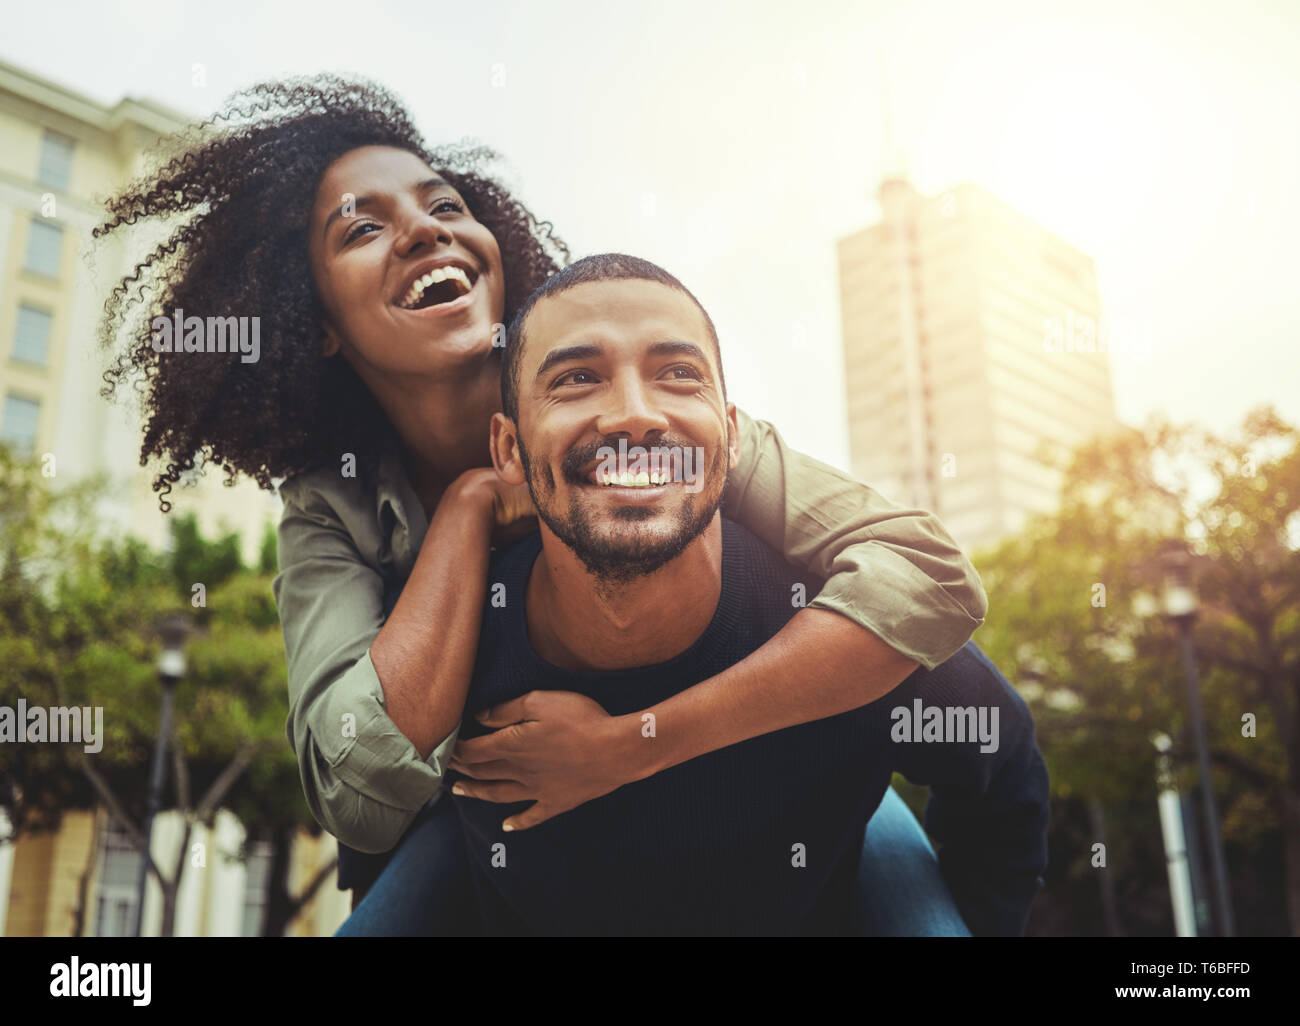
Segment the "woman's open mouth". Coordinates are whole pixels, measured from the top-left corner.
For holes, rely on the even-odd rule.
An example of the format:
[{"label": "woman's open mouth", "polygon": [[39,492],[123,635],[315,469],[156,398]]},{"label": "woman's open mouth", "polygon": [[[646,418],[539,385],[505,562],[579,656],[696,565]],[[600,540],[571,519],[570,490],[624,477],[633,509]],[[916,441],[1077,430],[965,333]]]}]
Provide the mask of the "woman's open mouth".
[{"label": "woman's open mouth", "polygon": [[453,264],[433,269],[414,281],[397,304],[400,308],[415,312],[435,309],[440,312],[450,312],[468,305],[469,297],[477,283],[478,275],[472,271]]}]

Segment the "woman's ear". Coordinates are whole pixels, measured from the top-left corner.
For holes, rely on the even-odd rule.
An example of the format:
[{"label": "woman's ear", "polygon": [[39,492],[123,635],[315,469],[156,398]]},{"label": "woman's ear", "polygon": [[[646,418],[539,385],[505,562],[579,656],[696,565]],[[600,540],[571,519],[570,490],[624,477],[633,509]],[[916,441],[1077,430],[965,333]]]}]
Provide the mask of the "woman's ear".
[{"label": "woman's ear", "polygon": [[521,460],[517,430],[514,421],[499,411],[493,415],[490,432],[490,448],[494,467],[501,478],[507,483],[516,485],[525,483],[526,478]]},{"label": "woman's ear", "polygon": [[327,358],[336,355],[340,349],[339,339],[333,327],[328,320],[323,320],[322,323],[323,334],[321,342],[321,356]]}]

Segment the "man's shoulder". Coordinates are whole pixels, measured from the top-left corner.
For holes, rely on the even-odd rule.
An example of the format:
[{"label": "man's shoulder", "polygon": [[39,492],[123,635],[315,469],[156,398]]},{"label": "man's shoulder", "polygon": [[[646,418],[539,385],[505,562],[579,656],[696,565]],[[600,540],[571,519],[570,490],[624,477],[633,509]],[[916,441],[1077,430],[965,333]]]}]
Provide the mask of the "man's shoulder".
[{"label": "man's shoulder", "polygon": [[724,571],[733,576],[740,598],[755,619],[773,620],[777,630],[813,598],[823,587],[824,581],[812,573],[789,562],[779,551],[762,540],[736,521],[722,517]]},{"label": "man's shoulder", "polygon": [[521,538],[494,548],[489,556],[489,578],[497,582],[506,576],[513,576],[523,573],[527,575],[541,550],[541,537],[539,531],[531,531]]},{"label": "man's shoulder", "polygon": [[532,568],[542,549],[540,533],[533,530],[523,537],[493,549],[489,556],[487,580],[488,585],[484,603],[484,617],[481,628],[481,638],[484,644],[495,647],[504,641],[504,632],[524,630],[523,622],[507,611],[522,610]]},{"label": "man's shoulder", "polygon": [[823,582],[808,571],[789,562],[781,552],[758,537],[737,521],[724,516],[722,520],[723,530],[724,559],[728,550],[734,550],[737,559],[757,572],[787,580],[810,583],[816,581],[819,589]]}]

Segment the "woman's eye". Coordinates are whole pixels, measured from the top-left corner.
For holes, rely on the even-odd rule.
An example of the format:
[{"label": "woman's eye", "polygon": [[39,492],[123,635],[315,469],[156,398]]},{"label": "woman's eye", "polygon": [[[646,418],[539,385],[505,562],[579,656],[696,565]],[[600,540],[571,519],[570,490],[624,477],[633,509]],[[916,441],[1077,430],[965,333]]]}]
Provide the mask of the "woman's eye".
[{"label": "woman's eye", "polygon": [[345,245],[364,234],[363,229],[368,228],[373,228],[378,230],[379,226],[370,222],[363,222],[356,225],[351,229],[347,233],[344,240]]},{"label": "woman's eye", "polygon": [[449,209],[456,212],[465,213],[465,207],[459,201],[446,197],[436,201],[430,213],[438,213]]}]

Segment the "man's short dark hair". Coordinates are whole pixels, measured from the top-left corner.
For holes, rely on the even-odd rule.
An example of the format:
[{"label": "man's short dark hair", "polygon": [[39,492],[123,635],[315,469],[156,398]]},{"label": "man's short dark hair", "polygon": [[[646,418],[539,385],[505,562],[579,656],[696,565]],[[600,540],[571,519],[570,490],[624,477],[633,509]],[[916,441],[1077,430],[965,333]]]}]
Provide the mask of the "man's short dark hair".
[{"label": "man's short dark hair", "polygon": [[677,278],[652,262],[626,254],[606,253],[586,257],[559,270],[530,294],[517,311],[508,329],[502,367],[502,405],[505,415],[518,422],[519,373],[525,322],[536,303],[543,299],[587,283],[616,280],[646,280],[666,285],[687,295],[701,312],[709,334],[718,368],[719,384],[725,401],[725,381],[723,377],[719,342],[715,326],[701,303]]}]

